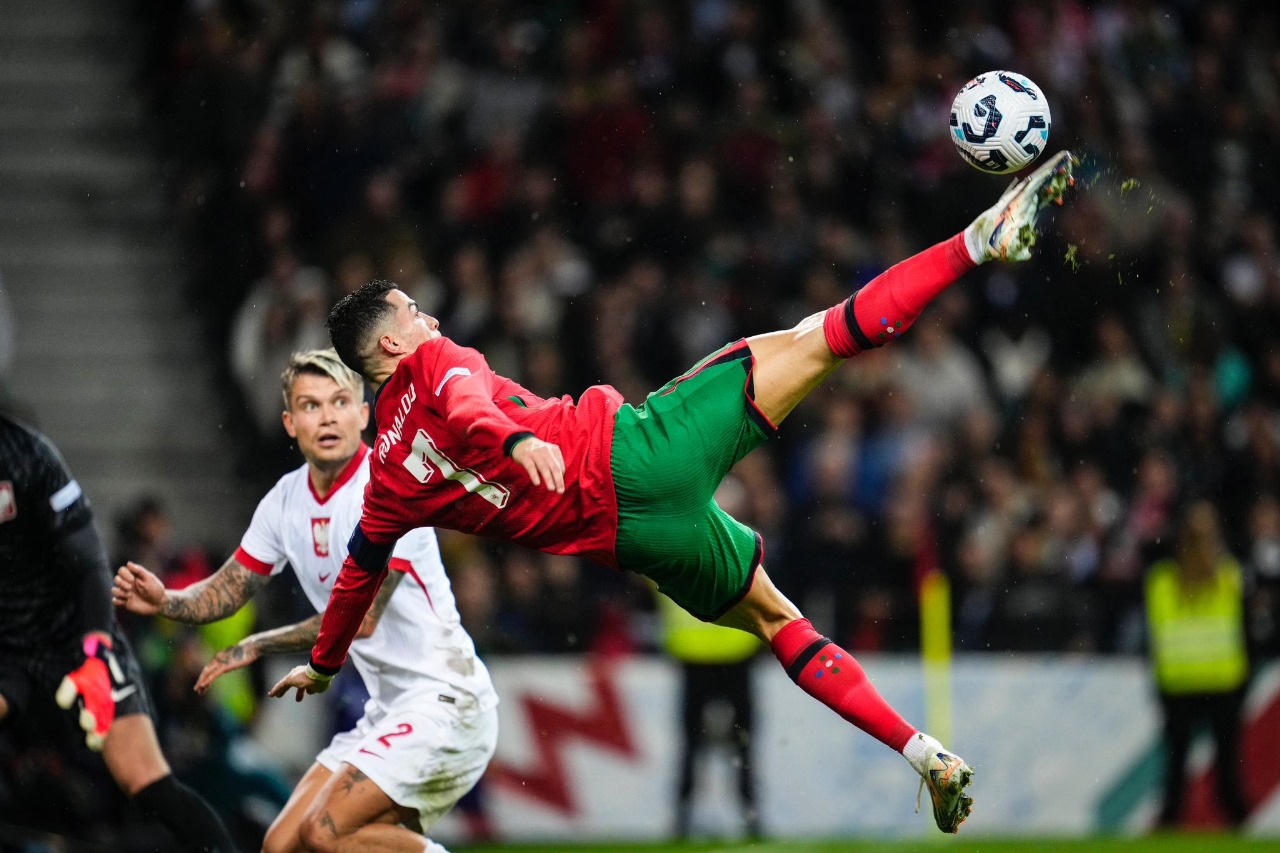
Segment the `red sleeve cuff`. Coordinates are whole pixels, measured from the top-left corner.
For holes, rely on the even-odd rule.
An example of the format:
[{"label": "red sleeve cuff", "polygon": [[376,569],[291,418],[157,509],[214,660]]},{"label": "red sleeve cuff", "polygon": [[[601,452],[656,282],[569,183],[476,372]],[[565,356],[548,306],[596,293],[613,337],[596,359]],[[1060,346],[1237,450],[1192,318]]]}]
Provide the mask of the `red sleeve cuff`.
[{"label": "red sleeve cuff", "polygon": [[264,576],[269,576],[274,568],[273,564],[259,560],[251,555],[242,547],[238,547],[233,557],[238,562],[245,567],[257,574]]}]

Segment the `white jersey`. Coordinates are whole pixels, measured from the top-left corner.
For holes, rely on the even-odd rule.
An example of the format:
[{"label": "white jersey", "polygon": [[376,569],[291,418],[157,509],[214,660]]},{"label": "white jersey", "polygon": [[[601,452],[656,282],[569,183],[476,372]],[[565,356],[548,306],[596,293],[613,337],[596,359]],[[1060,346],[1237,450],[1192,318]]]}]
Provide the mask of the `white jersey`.
[{"label": "white jersey", "polygon": [[[404,574],[371,637],[355,640],[349,654],[374,701],[389,707],[406,694],[433,693],[447,695],[480,710],[497,706],[497,697],[486,667],[476,654],[473,642],[462,626],[448,578],[445,574],[433,528],[416,528],[396,544],[389,567]],[[365,489],[369,479],[368,447],[363,444],[323,500],[315,494],[306,464],[282,477],[260,503],[234,557],[244,566],[260,574],[274,576],[290,565],[310,603],[323,613],[347,551],[347,543],[360,517]]]}]

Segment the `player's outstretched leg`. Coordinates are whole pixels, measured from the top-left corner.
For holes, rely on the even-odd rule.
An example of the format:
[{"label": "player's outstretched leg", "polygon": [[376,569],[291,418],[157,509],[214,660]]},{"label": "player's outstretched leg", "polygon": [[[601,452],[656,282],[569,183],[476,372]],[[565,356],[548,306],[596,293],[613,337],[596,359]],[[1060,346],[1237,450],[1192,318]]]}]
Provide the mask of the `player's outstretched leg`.
[{"label": "player's outstretched leg", "polygon": [[775,426],[843,360],[900,337],[939,293],[976,265],[995,260],[1010,262],[1028,259],[1036,239],[1035,222],[1047,205],[1061,202],[1072,181],[1073,159],[1069,152],[1062,152],[1010,187],[992,207],[982,213],[963,232],[892,266],[843,302],[798,324],[794,329],[756,336],[748,339],[755,359],[754,371],[755,403]]},{"label": "player's outstretched leg", "polygon": [[955,833],[971,811],[972,799],[962,792],[972,779],[973,771],[963,760],[943,748],[939,742],[905,721],[876,689],[852,655],[819,633],[791,602],[777,590],[762,567],[758,567],[747,595],[718,622],[753,633],[767,641],[788,675],[799,687],[847,720],[904,756],[930,791],[936,824],[944,832]]}]

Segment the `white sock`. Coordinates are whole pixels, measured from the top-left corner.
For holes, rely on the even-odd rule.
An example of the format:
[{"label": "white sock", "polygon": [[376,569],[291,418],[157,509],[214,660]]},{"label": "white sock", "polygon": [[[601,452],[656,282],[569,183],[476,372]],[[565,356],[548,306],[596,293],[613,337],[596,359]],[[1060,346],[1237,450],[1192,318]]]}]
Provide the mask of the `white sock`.
[{"label": "white sock", "polygon": [[901,752],[917,773],[924,776],[926,763],[928,758],[938,751],[945,751],[941,743],[931,736],[922,732],[917,732],[908,741]]},{"label": "white sock", "polygon": [[978,222],[976,221],[967,226],[963,233],[965,247],[971,259],[975,265],[981,265],[986,259],[983,246],[984,236],[978,233]]}]

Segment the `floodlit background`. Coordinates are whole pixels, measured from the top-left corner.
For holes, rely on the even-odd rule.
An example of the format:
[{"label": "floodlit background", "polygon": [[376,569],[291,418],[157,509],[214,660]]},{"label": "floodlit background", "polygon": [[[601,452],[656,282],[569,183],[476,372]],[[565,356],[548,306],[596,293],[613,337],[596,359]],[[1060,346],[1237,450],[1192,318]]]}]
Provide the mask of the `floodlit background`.
[{"label": "floodlit background", "polygon": [[[1266,3],[1184,0],[965,2],[794,0],[599,0],[535,3],[506,0],[132,0],[0,0],[0,386],[6,403],[57,441],[91,498],[114,556],[140,560],[179,586],[209,574],[232,552],[259,496],[300,460],[279,426],[278,372],[290,351],[327,344],[322,318],[336,297],[374,276],[394,279],[459,342],[480,348],[496,370],[547,396],[610,382],[635,402],[726,340],[790,325],[837,302],[895,261],[955,233],[997,198],[1007,181],[967,167],[949,141],[949,104],[975,73],[1008,67],[1036,80],[1053,106],[1049,149],[1078,153],[1079,196],[1047,218],[1033,262],[975,270],[936,302],[904,340],[847,364],[725,482],[722,504],[765,534],[769,572],[823,632],[853,651],[903,714],[942,732],[977,767],[975,812],[963,834],[1034,850],[1106,834],[1127,851],[1157,823],[1162,769],[1161,708],[1150,670],[1142,578],[1175,549],[1189,504],[1209,500],[1244,579],[1244,626],[1254,667],[1239,721],[1246,836],[1280,837],[1280,521],[1280,15]],[[461,612],[503,695],[500,754],[479,792],[438,829],[448,845],[663,841],[675,833],[681,669],[663,650],[664,620],[645,584],[589,564],[441,537]],[[294,660],[271,661],[206,701],[187,690],[209,653],[250,631],[307,616],[306,603],[283,575],[239,622],[204,633],[130,620],[161,713],[163,747],[181,777],[207,794],[253,850],[298,775],[333,732],[359,716],[359,681],[303,706],[263,700],[264,684]],[[754,762],[761,852],[788,838],[935,840],[930,820],[911,811],[915,781],[903,762],[790,686],[766,652],[756,664]],[[48,830],[124,850],[138,822],[91,758],[51,754],[0,736],[0,847]],[[699,757],[690,835],[739,839],[752,827],[739,811],[730,749],[719,745]],[[1192,745],[1180,833],[1225,827],[1212,795],[1209,739]],[[922,655],[920,589],[942,589],[923,621],[950,627]],[[718,744],[734,737],[722,708],[703,721]],[[1192,836],[1185,850],[1236,849],[1225,837]]]}]

